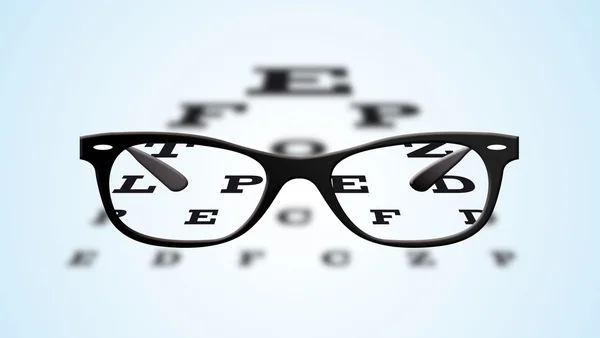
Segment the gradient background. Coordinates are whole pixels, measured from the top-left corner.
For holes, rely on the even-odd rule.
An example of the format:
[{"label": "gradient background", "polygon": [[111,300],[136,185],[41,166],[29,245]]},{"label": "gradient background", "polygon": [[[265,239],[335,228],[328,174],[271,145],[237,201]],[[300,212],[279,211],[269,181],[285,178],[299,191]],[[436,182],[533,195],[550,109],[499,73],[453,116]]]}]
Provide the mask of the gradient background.
[{"label": "gradient background", "polygon": [[[598,188],[595,138],[598,122],[598,3],[593,1],[492,1],[409,1],[311,1],[273,1],[109,1],[0,2],[0,97],[2,122],[2,209],[0,319],[1,337],[565,337],[598,337],[600,303],[596,217],[593,203]],[[356,237],[339,223],[310,182],[297,180],[286,185],[263,220],[245,236],[222,246],[182,251],[183,261],[174,269],[155,269],[149,266],[157,249],[128,239],[111,226],[93,227],[90,223],[100,208],[92,167],[78,158],[78,137],[86,134],[114,131],[168,131],[167,122],[181,116],[181,102],[228,99],[248,102],[249,112],[213,121],[207,130],[177,130],[211,136],[267,151],[275,141],[291,136],[320,138],[331,151],[398,134],[431,131],[486,131],[520,135],[521,159],[508,165],[497,208],[498,223],[463,243],[431,250],[438,263],[434,269],[413,269],[408,264],[405,250],[375,245]],[[246,97],[245,91],[260,80],[251,69],[263,64],[342,64],[349,67],[354,97],[295,100]],[[418,118],[399,121],[395,129],[364,131],[354,128],[359,113],[349,107],[353,101],[378,99],[416,102],[423,110]],[[276,213],[286,206],[314,207],[315,218],[308,227],[288,229],[277,223]],[[330,269],[319,261],[323,251],[338,248],[350,249],[353,263],[345,269]],[[67,263],[75,249],[98,249],[97,263],[90,269],[69,269]],[[248,269],[238,268],[240,249],[264,249],[267,256]],[[496,267],[489,253],[498,248],[515,250],[518,258],[504,270]]]}]

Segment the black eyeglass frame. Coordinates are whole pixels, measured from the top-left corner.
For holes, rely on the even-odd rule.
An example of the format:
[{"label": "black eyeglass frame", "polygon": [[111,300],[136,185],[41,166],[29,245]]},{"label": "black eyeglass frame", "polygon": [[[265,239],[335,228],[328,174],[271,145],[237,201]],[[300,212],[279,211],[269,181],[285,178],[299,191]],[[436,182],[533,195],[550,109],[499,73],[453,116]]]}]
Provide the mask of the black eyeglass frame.
[{"label": "black eyeglass frame", "polygon": [[[149,245],[178,248],[204,247],[221,244],[238,238],[252,228],[264,215],[285,183],[296,178],[303,178],[309,180],[316,186],[330,208],[341,222],[352,232],[364,239],[377,244],[395,247],[416,248],[450,245],[464,240],[474,235],[482,229],[492,215],[499,193],[505,166],[512,161],[519,158],[519,138],[516,136],[494,133],[462,132],[445,132],[410,134],[386,138],[336,152],[307,157],[298,157],[269,153],[249,148],[214,138],[190,134],[163,132],[117,132],[88,135],[80,137],[80,159],[93,165],[102,202],[108,218],[120,232],[132,239]],[[452,143],[465,146],[475,151],[484,161],[488,175],[488,193],[486,202],[476,222],[470,227],[457,234],[434,239],[422,240],[394,240],[380,239],[367,234],[355,225],[344,212],[335,195],[331,182],[331,176],[336,165],[344,159],[365,151],[411,143],[434,143],[432,142]],[[164,143],[191,144],[228,150],[248,156],[258,162],[266,172],[265,189],[259,202],[249,219],[232,234],[217,239],[207,240],[178,240],[162,239],[145,235],[130,228],[120,220],[112,203],[109,184],[110,173],[115,160],[121,152],[132,146],[148,143]],[[500,150],[489,149],[490,145],[501,145],[507,148]],[[107,145],[113,147],[107,150],[98,150],[93,147]]]}]

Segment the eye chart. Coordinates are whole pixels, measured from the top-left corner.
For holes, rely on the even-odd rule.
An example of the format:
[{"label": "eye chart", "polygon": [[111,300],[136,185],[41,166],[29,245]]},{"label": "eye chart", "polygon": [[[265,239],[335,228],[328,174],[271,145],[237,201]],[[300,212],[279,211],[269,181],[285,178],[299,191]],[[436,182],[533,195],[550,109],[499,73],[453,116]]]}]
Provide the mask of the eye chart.
[{"label": "eye chart", "polygon": [[[598,110],[593,5],[508,2],[498,4],[464,1],[440,4],[379,1],[310,3],[261,1],[185,2],[107,2],[97,3],[17,3],[0,5],[3,47],[0,82],[6,152],[3,209],[2,264],[6,268],[0,306],[6,337],[285,337],[597,337],[598,327],[593,315],[598,309],[595,237],[600,234],[593,223],[596,166],[590,144],[598,118],[592,113]],[[352,233],[338,220],[314,185],[300,178],[286,183],[260,221],[240,238],[215,246],[189,249],[148,246],[124,236],[105,217],[92,166],[79,159],[79,137],[101,132],[179,132],[210,137],[266,152],[302,156],[330,153],[389,137],[426,132],[490,132],[520,136],[520,158],[506,166],[493,218],[475,236],[453,245],[429,248],[395,248],[371,243]],[[407,213],[402,195],[385,183],[413,174],[410,163],[435,160],[421,155],[439,155],[457,149],[434,145],[403,147],[398,161],[411,170],[395,172],[393,156],[385,151],[364,157],[365,163],[384,163],[354,169],[352,160],[335,172],[332,184],[343,190],[369,188],[369,194],[345,193],[343,199],[383,196],[364,205],[347,200],[349,217],[392,227],[408,217],[434,223],[444,213]],[[233,200],[260,187],[256,173],[231,167],[206,188]],[[189,195],[190,206],[177,222],[199,223],[215,218],[217,222],[237,213]],[[451,205],[461,193],[427,192],[428,196],[452,207],[450,226],[465,227],[476,220],[480,206],[469,203]],[[453,173],[436,191],[483,189],[476,175]],[[169,163],[195,149],[156,144],[137,148]],[[142,174],[124,169],[111,189],[147,189],[155,183],[130,177]],[[124,219],[137,212],[123,200]],[[200,174],[191,165],[185,172],[190,178]],[[148,216],[160,209],[147,205]]]}]

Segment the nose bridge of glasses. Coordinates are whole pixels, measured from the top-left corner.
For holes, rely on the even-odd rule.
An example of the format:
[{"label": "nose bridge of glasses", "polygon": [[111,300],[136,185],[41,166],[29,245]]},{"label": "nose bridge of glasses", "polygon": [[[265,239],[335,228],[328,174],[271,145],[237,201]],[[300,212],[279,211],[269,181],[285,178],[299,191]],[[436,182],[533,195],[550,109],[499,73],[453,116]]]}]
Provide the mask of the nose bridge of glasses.
[{"label": "nose bridge of glasses", "polygon": [[301,179],[305,179],[314,182],[324,179],[331,170],[332,163],[325,158],[302,158],[282,158],[273,166],[272,175],[277,176],[282,183],[284,183],[290,180],[298,178]]}]

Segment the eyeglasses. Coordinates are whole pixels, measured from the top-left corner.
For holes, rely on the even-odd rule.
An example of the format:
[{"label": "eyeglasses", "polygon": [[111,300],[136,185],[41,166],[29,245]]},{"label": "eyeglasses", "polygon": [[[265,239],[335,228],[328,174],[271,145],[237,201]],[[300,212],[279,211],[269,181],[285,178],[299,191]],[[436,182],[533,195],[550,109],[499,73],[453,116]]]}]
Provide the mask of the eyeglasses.
[{"label": "eyeglasses", "polygon": [[394,247],[428,247],[452,244],[467,239],[482,229],[490,217],[498,197],[505,165],[518,158],[518,137],[500,134],[463,132],[427,133],[399,136],[380,140],[337,152],[310,157],[298,157],[268,153],[208,137],[176,133],[151,133],[130,132],[91,135],[80,137],[80,158],[93,165],[102,202],[109,219],[123,234],[142,243],[167,247],[202,247],[224,243],[243,235],[261,219],[284,184],[295,177],[311,180],[335,215],[350,231],[371,242]]}]

